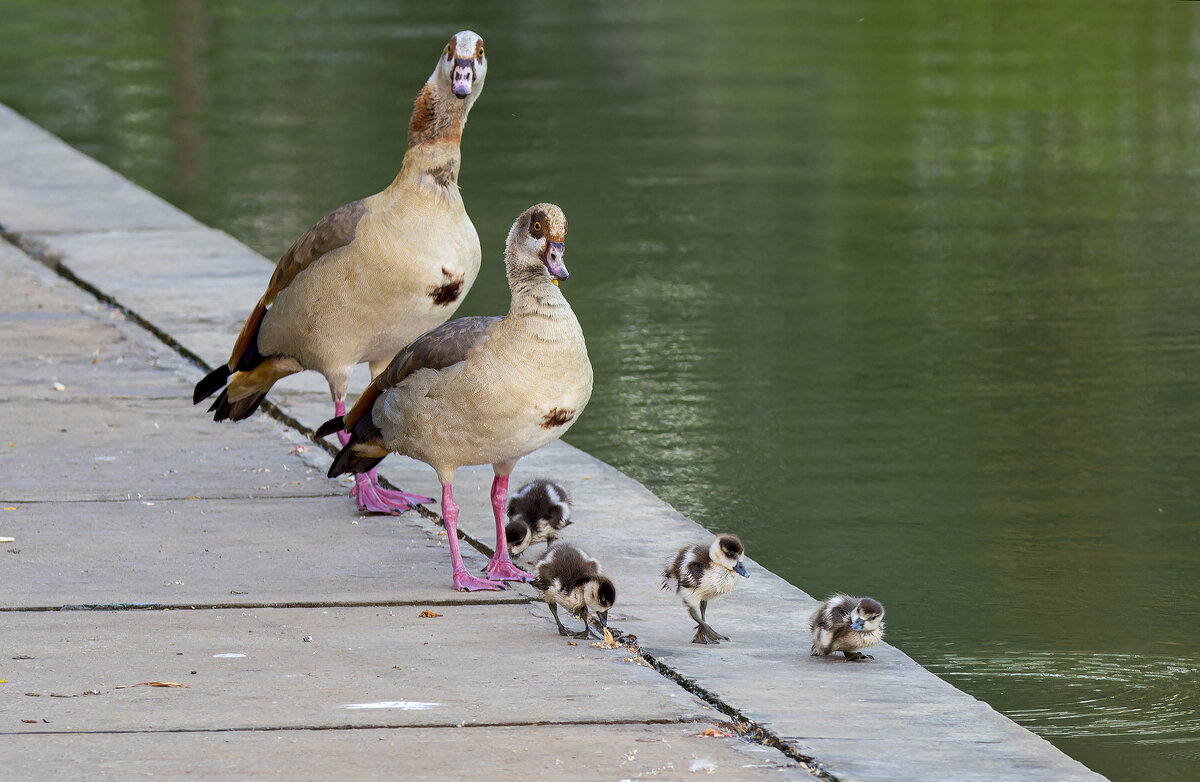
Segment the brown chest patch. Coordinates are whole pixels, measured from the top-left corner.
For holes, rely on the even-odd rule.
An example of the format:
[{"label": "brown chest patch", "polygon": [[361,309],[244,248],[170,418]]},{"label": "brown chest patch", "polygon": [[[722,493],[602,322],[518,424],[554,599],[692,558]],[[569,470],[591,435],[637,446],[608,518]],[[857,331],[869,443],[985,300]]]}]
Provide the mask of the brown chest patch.
[{"label": "brown chest patch", "polygon": [[464,280],[462,275],[451,275],[443,268],[443,272],[449,279],[440,285],[432,286],[426,290],[435,305],[444,306],[451,304],[460,297]]},{"label": "brown chest patch", "polygon": [[542,426],[549,429],[564,425],[572,421],[575,415],[575,411],[571,410],[562,410],[558,408],[553,408],[543,417]]}]

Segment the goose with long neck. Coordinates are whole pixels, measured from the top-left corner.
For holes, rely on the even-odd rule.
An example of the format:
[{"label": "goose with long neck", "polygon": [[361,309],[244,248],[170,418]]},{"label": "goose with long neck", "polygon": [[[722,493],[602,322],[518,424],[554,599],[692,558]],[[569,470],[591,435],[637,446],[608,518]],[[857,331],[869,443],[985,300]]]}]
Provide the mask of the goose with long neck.
[{"label": "goose with long neck", "polygon": [[[254,413],[277,380],[305,369],[321,373],[328,383],[337,416],[343,415],[351,371],[355,364],[368,362],[375,377],[400,350],[421,334],[452,316],[476,279],[481,259],[479,240],[459,194],[460,140],[469,111],[482,90],[487,68],[482,38],[465,30],[452,37],[440,55],[437,66],[417,96],[408,131],[408,146],[399,173],[385,190],[330,212],[294,243],[280,259],[265,293],[245,322],[228,362],[207,375],[194,389],[195,404],[220,391],[210,410],[216,421],[245,419]],[[357,477],[353,492],[361,511],[398,513],[433,499],[382,488],[373,469]]]},{"label": "goose with long neck", "polygon": [[[505,264],[512,302],[505,317],[471,317],[454,320],[427,332],[400,352],[366,389],[349,414],[326,422],[314,435],[320,437],[343,430],[351,434],[330,468],[329,476],[370,471],[392,451],[423,461],[435,469],[442,487],[442,508],[450,544],[456,590],[499,589],[505,580],[529,580],[533,577],[513,565],[506,545],[505,516],[509,476],[520,458],[562,436],[578,417],[590,398],[593,376],[581,327],[557,284],[569,276],[563,261],[567,220],[558,206],[542,203],[529,208],[514,222],[506,241]],[[488,580],[467,573],[458,546],[456,526],[459,509],[453,498],[452,483],[459,466],[491,464],[495,473],[490,496],[496,527],[495,553],[487,567]]]}]

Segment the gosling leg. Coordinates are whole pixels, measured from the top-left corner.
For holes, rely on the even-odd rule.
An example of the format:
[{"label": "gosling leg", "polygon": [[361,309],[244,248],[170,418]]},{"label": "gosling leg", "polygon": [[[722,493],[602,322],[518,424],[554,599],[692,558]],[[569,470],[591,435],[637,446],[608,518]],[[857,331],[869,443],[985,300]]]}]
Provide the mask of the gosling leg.
[{"label": "gosling leg", "polygon": [[875,658],[871,655],[858,652],[843,651],[846,661],[854,662],[855,661],[874,660]]},{"label": "gosling leg", "polygon": [[695,607],[689,605],[688,609],[690,615],[697,624],[697,629],[692,641],[693,643],[708,644],[717,644],[722,640],[730,640],[726,637],[722,636],[710,627],[704,620]]}]

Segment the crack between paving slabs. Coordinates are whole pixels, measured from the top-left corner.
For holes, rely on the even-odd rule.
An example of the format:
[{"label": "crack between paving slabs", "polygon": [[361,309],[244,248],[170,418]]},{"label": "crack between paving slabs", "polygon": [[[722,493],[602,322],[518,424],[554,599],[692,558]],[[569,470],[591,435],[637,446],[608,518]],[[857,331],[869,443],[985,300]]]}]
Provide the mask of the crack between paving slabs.
[{"label": "crack between paving slabs", "polygon": [[[777,734],[759,725],[716,695],[641,649],[633,635],[618,632],[614,635],[620,643],[643,660],[660,674],[736,721],[731,725],[744,740],[776,749],[825,782],[839,782],[817,760],[803,753],[792,743],[783,741]],[[44,264],[57,274],[91,295],[101,302],[118,310],[129,319],[146,330],[202,371],[208,372],[213,369],[197,354],[135,311],[74,273],[57,254],[49,252],[35,240],[27,240],[18,232],[10,231],[0,224],[0,236],[20,249],[29,257]],[[264,400],[260,409],[273,418],[312,440],[313,431],[269,400]],[[458,537],[489,558],[494,552],[490,547],[459,530]],[[444,529],[444,522],[440,515],[422,505],[414,510]],[[336,456],[338,449],[324,441],[313,441],[331,455]],[[399,489],[380,475],[379,481],[389,488]],[[389,603],[373,603],[369,605],[393,605]],[[44,610],[62,610],[57,607]]]},{"label": "crack between paving slabs", "polygon": [[382,608],[426,606],[447,607],[466,607],[496,605],[521,605],[535,602],[534,598],[514,594],[509,597],[466,599],[398,600],[349,601],[216,602],[210,603],[182,603],[178,604],[158,603],[85,603],[42,606],[0,606],[0,613],[82,611],[169,611],[253,609]]},{"label": "crack between paving slabs", "polygon": [[639,720],[565,720],[451,723],[408,723],[363,725],[349,724],[336,725],[252,726],[213,728],[127,729],[81,730],[46,730],[0,731],[0,736],[49,735],[113,735],[223,733],[305,731],[342,731],[365,730],[498,728],[525,727],[633,726],[707,724],[708,720],[685,718],[658,718]]}]

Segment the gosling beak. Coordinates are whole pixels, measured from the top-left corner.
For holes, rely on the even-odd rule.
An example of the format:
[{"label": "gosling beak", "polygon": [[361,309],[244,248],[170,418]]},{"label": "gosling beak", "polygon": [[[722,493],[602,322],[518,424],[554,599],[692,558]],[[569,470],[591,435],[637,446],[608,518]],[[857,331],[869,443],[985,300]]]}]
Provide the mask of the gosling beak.
[{"label": "gosling beak", "polygon": [[744,563],[739,561],[734,569],[735,572],[744,577],[748,577],[749,575]]},{"label": "gosling beak", "polygon": [[602,628],[608,628],[608,611],[604,611],[602,612],[596,612],[596,616]]},{"label": "gosling beak", "polygon": [[452,79],[452,92],[458,99],[462,99],[471,93],[475,75],[474,60],[469,58],[455,58]]},{"label": "gosling beak", "polygon": [[853,630],[857,631],[861,631],[864,625],[863,620],[860,618],[852,621],[850,626]]},{"label": "gosling beak", "polygon": [[563,262],[564,246],[563,242],[555,242],[547,240],[544,248],[540,254],[541,259],[549,272],[554,282],[567,279],[569,275]]}]

